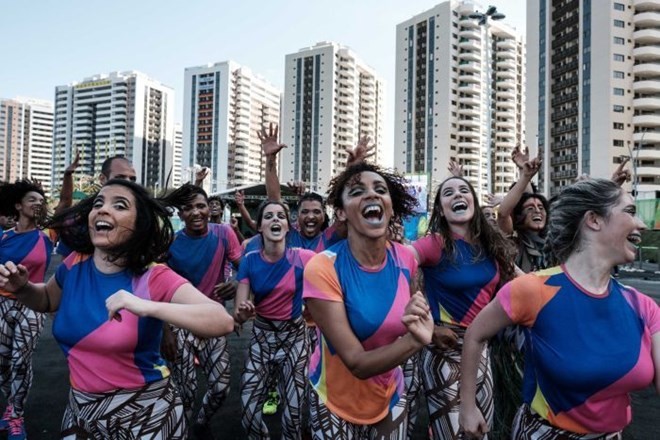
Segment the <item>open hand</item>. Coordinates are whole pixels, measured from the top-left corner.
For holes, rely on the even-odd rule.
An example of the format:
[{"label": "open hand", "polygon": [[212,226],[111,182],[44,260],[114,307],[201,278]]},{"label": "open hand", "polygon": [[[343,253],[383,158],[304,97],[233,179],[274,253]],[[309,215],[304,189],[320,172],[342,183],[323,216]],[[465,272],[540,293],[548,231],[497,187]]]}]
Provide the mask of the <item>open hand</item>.
[{"label": "open hand", "polygon": [[287,146],[278,142],[278,126],[270,122],[268,131],[264,128],[257,132],[259,138],[261,142],[262,150],[265,156],[276,155],[281,149]]}]

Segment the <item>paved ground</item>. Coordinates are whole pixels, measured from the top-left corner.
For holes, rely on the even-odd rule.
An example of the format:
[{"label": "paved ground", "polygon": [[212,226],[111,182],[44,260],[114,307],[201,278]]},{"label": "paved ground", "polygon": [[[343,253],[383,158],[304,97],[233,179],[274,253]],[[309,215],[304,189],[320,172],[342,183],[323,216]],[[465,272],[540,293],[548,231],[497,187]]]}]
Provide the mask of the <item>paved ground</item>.
[{"label": "paved ground", "polygon": [[[52,337],[50,330],[50,319],[34,357],[34,365],[35,379],[26,410],[26,420],[28,433],[30,440],[58,439],[60,421],[67,397],[68,389],[67,367],[63,355]],[[237,396],[239,375],[249,339],[250,332],[245,330],[241,337],[230,336],[230,351],[233,365],[238,366],[232,370],[231,394],[212,422],[212,427],[217,439],[241,439],[245,437],[240,424],[240,404]],[[625,439],[643,440],[660,439],[660,425],[657,420],[660,409],[660,398],[650,389],[634,394],[633,399],[633,411],[634,419],[631,426],[626,432]],[[660,302],[660,274],[648,272],[621,272],[621,280],[636,287],[642,291],[653,296]],[[426,439],[424,425],[428,417],[423,410],[413,439]],[[278,415],[265,418],[272,429],[273,439],[279,438]],[[6,438],[0,433],[0,440]],[[56,262],[51,266],[56,267]]]}]

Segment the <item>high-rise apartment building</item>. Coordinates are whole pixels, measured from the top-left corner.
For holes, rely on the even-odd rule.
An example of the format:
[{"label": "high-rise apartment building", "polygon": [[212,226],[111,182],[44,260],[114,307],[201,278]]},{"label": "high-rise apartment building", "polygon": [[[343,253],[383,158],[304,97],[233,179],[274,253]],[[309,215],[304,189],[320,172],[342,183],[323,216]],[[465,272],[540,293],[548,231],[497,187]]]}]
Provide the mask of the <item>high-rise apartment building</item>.
[{"label": "high-rise apartment building", "polygon": [[81,152],[81,173],[95,176],[100,173],[103,161],[109,156],[124,155],[132,162],[137,174],[138,182],[148,187],[155,188],[163,187],[172,167],[172,149],[174,129],[174,90],[138,72],[130,71],[96,75],[71,84],[56,87],[55,93],[54,160],[54,183],[61,182],[63,171],[75,155],[76,150]]},{"label": "high-rise apartment building", "polygon": [[182,169],[182,154],[183,138],[182,127],[180,123],[176,123],[174,130],[173,157],[173,163],[172,182],[174,187],[179,187],[183,182]]},{"label": "high-rise apartment building", "polygon": [[53,131],[53,102],[26,98],[0,100],[0,181],[13,181],[24,178],[37,179],[41,182],[46,193],[50,193],[51,185],[53,151],[52,147]]},{"label": "high-rise apartment building", "polygon": [[194,169],[198,167],[208,167],[211,171],[210,191],[214,192],[251,183],[264,181],[265,161],[261,153],[260,141],[256,132],[269,123],[278,124],[280,113],[280,90],[247,68],[231,61],[226,61],[208,65],[185,68],[182,168],[183,175],[194,175]]},{"label": "high-rise apartment building", "polygon": [[581,175],[586,174],[596,177],[609,177],[623,156],[632,156],[635,181],[627,189],[637,189],[639,198],[660,198],[660,0],[540,0],[528,3],[527,18],[528,62],[528,120],[527,134],[530,140],[538,137],[539,154],[544,158],[544,166],[540,174],[540,188],[552,195]]},{"label": "high-rise apartment building", "polygon": [[376,154],[374,159],[377,163],[382,160],[384,85],[382,79],[350,49],[335,43],[322,42],[286,56],[285,65],[285,89],[282,107],[281,141],[289,146],[280,152],[280,172],[282,181],[292,180],[305,182],[310,190],[324,192],[331,178],[343,170],[347,159],[347,150],[352,149],[361,137],[368,136],[376,146]]},{"label": "high-rise apartment building", "polygon": [[397,25],[394,163],[400,172],[425,175],[433,189],[448,175],[447,164],[451,158],[463,166],[465,176],[480,194],[507,192],[516,177],[515,165],[510,160],[512,149],[524,140],[525,103],[524,44],[520,34],[504,23],[490,20],[484,26],[468,16],[481,8],[476,2],[450,0]]}]

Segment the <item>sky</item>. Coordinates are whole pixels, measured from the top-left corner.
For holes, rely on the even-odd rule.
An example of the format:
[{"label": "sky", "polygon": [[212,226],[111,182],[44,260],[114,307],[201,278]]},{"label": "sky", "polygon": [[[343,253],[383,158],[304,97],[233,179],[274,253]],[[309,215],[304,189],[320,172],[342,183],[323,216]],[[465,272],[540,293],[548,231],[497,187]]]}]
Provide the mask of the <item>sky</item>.
[{"label": "sky", "polygon": [[[140,71],[174,89],[176,104],[175,120],[182,123],[184,68],[229,60],[246,66],[278,87],[284,88],[284,56],[322,41],[333,41],[349,47],[386,81],[385,124],[390,127],[384,134],[385,150],[391,148],[393,133],[396,25],[442,2],[437,0],[283,0],[254,1],[244,0],[144,0],[101,2],[74,0],[44,0],[22,1],[0,0],[0,28],[3,32],[3,49],[0,58],[0,98],[26,97],[53,100],[55,86],[68,84],[96,74],[132,70]],[[525,0],[476,1],[481,11],[493,4],[506,16],[504,22],[525,33]]]}]

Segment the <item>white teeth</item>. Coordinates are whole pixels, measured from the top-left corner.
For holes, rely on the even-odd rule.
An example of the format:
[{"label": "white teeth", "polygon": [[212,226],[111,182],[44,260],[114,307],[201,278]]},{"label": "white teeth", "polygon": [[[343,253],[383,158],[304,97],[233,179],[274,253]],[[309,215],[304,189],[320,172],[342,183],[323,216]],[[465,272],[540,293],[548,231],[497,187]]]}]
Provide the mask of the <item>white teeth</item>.
[{"label": "white teeth", "polygon": [[467,203],[464,201],[458,201],[452,205],[452,211],[456,212],[461,211],[466,211],[468,207]]},{"label": "white teeth", "polygon": [[113,227],[110,223],[103,221],[97,221],[95,224],[97,231],[100,230],[109,230],[113,228]]},{"label": "white teeth", "polygon": [[366,216],[367,215],[375,214],[377,215],[381,213],[382,211],[380,207],[376,205],[370,205],[365,208],[364,208],[362,213]]},{"label": "white teeth", "polygon": [[636,246],[638,246],[641,242],[641,236],[638,234],[632,234],[628,236],[627,239],[630,243]]}]

